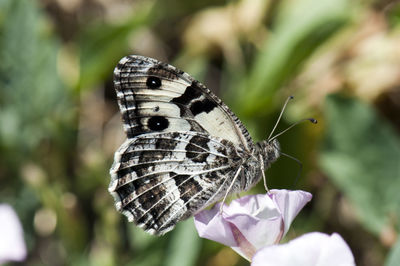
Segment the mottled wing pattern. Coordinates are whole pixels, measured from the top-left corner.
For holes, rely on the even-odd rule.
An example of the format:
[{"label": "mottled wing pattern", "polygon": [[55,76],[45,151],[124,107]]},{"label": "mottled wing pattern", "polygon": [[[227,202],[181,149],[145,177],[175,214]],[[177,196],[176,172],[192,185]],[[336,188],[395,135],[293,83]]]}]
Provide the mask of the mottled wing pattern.
[{"label": "mottled wing pattern", "polygon": [[[143,134],[131,139],[127,139],[115,154],[115,160],[110,172],[112,177],[109,189],[116,201],[116,208],[127,216],[129,221],[133,221],[149,233],[158,235],[163,234],[173,229],[177,222],[189,217],[201,209],[223,197],[235,174],[242,163],[242,156],[232,142],[197,132],[168,132],[164,133],[153,133]],[[233,187],[232,192],[239,190],[239,182]]]},{"label": "mottled wing pattern", "polygon": [[192,131],[206,133],[212,136],[224,138],[249,151],[253,148],[253,142],[247,130],[239,120],[219,98],[203,85],[184,72],[168,64],[146,57],[134,55],[122,58],[114,71],[114,83],[124,124],[124,129],[129,139],[142,134],[157,132]]},{"label": "mottled wing pattern", "polygon": [[[185,73],[170,65],[142,56],[128,56],[121,59],[114,71],[114,83],[121,112],[125,131],[128,138],[115,154],[114,163],[110,171],[112,178],[109,189],[116,201],[116,207],[131,220],[152,234],[163,234],[173,228],[177,222],[188,217],[224,196],[236,173],[250,152],[255,148],[248,132],[239,120],[219,98],[203,85]],[[244,180],[239,178],[230,192],[238,191]]]}]

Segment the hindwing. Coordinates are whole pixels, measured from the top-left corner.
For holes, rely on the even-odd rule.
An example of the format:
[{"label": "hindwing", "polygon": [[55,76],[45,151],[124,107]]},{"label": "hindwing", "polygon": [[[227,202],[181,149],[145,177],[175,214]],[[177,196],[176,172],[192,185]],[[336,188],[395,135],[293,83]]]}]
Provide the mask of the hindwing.
[{"label": "hindwing", "polygon": [[[233,177],[243,162],[243,151],[237,149],[232,142],[203,133],[189,132],[168,132],[166,133],[151,133],[139,135],[132,139],[127,139],[115,154],[115,160],[110,172],[112,178],[109,189],[115,199],[117,209],[127,216],[129,220],[134,222],[139,226],[150,233],[159,235],[169,231],[180,221],[189,217],[210,204],[220,199],[227,193],[227,189],[232,182]],[[241,186],[239,178],[229,192],[239,191]]]}]

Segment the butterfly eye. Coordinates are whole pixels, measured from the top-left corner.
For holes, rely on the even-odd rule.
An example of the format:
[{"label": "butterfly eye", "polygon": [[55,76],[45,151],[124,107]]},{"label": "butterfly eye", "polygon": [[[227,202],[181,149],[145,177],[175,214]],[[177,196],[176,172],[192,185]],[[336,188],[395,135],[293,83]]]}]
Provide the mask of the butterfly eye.
[{"label": "butterfly eye", "polygon": [[161,131],[167,128],[168,128],[169,124],[168,120],[164,117],[160,116],[154,116],[150,118],[147,123],[149,129],[153,131]]},{"label": "butterfly eye", "polygon": [[148,88],[153,89],[159,88],[161,86],[161,82],[160,78],[152,76],[151,76],[147,78],[146,84]]}]

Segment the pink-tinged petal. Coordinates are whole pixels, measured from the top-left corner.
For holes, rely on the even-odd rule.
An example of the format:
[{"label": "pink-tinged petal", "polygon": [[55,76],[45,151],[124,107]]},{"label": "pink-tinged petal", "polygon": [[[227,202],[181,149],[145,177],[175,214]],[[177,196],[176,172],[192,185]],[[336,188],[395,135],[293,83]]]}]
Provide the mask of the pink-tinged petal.
[{"label": "pink-tinged petal", "polygon": [[220,203],[217,203],[212,209],[208,210],[204,210],[200,212],[194,216],[194,223],[200,237],[212,240],[223,244],[227,246],[236,246],[237,244],[233,235],[231,228],[226,220],[220,215],[219,211],[220,207]]},{"label": "pink-tinged petal", "polygon": [[194,216],[195,226],[197,230],[200,237],[209,239],[231,247],[237,249],[239,254],[248,259],[250,259],[255,253],[256,249],[246,238],[236,226],[232,223],[225,219],[226,214],[220,214],[220,203],[218,203],[210,210],[206,210],[202,211]]},{"label": "pink-tinged petal", "polygon": [[[204,210],[195,215],[195,225],[200,237],[210,239],[232,247],[239,247],[232,232],[232,224],[247,237],[250,237],[251,244],[256,244],[256,248],[260,248],[258,242],[261,242],[263,247],[266,244],[271,244],[275,241],[280,229],[282,221],[280,212],[275,204],[268,195],[249,195],[233,201],[229,206],[224,206],[222,215],[219,214],[220,204],[216,204],[211,210]],[[266,235],[260,238],[260,234]]]},{"label": "pink-tinged petal", "polygon": [[224,209],[224,218],[235,225],[255,248],[258,249],[267,245],[274,244],[280,236],[281,238],[283,221],[282,216],[277,206],[267,194],[261,195],[249,195],[234,201],[230,205]]},{"label": "pink-tinged petal", "polygon": [[298,191],[280,190],[270,190],[270,196],[275,203],[278,207],[283,217],[284,221],[284,236],[287,232],[292,222],[297,215],[300,211],[312,198],[312,194],[304,191],[296,190]]},{"label": "pink-tinged petal", "polygon": [[[195,225],[200,237],[205,238],[219,242],[230,247],[247,259],[250,260],[257,250],[268,245],[276,244],[280,241],[284,234],[284,229],[289,227],[291,222],[300,210],[311,198],[311,194],[301,191],[273,190],[272,194],[256,195],[249,195],[238,199],[231,202],[229,206],[224,206],[222,214],[220,214],[220,204],[216,204],[211,210],[204,210],[195,215]],[[286,206],[292,204],[294,206]]]},{"label": "pink-tinged petal", "polygon": [[5,204],[0,204],[0,264],[4,263],[8,261],[24,261],[27,252],[23,236],[23,231],[21,225],[17,216],[14,210],[9,205]]},{"label": "pink-tinged petal", "polygon": [[229,215],[240,214],[249,214],[253,216],[261,219],[265,219],[274,218],[281,215],[276,205],[267,194],[258,194],[256,195],[249,195],[233,200],[229,206],[224,206],[224,213]]},{"label": "pink-tinged petal", "polygon": [[328,235],[323,233],[313,232],[314,233],[309,233],[293,240],[286,244],[268,246],[257,251],[252,261],[252,266],[261,266],[265,265],[274,266],[304,265],[313,266],[351,266],[355,265],[354,258],[350,249],[344,240],[337,234]]},{"label": "pink-tinged petal", "polygon": [[256,252],[256,247],[250,243],[247,239],[242,233],[233,223],[229,223],[230,226],[236,242],[237,243],[237,247],[230,247],[233,249],[239,254],[243,257],[245,257],[249,262]]}]

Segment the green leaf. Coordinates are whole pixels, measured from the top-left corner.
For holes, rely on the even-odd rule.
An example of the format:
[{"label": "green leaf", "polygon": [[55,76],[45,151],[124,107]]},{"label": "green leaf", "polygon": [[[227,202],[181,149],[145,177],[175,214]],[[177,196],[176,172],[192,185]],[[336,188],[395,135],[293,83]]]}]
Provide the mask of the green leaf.
[{"label": "green leaf", "polygon": [[390,226],[390,216],[400,216],[400,194],[398,190],[400,186],[400,142],[394,131],[385,120],[379,117],[371,106],[357,100],[341,97],[337,95],[327,97],[325,108],[326,123],[328,127],[326,132],[324,145],[321,152],[320,163],[322,168],[345,195],[352,202],[361,221],[367,229],[377,234],[386,226]]},{"label": "green leaf", "polygon": [[394,246],[389,253],[389,254],[385,263],[385,266],[398,266],[400,263],[400,238],[398,238],[398,240],[396,244]]},{"label": "green leaf", "polygon": [[130,223],[124,223],[127,227],[129,234],[131,245],[128,250],[131,250],[129,258],[130,262],[126,263],[118,257],[119,264],[139,266],[154,265],[161,265],[165,251],[165,247],[168,239],[164,236],[157,236],[151,235],[140,228]]},{"label": "green leaf", "polygon": [[240,95],[239,98],[245,100],[240,102],[241,109],[240,110],[244,116],[249,116],[270,111],[267,107],[271,104],[272,97],[278,89],[284,85],[296,72],[301,64],[305,61],[312,55],[314,51],[346,24],[350,18],[349,5],[349,1],[343,0],[324,0],[320,1],[306,0],[299,0],[297,1],[286,1],[279,11],[278,18],[274,23],[273,32],[266,40],[264,47],[256,57],[255,63],[252,68],[247,81],[240,85],[239,91]]},{"label": "green leaf", "polygon": [[179,223],[174,230],[171,239],[166,255],[165,266],[178,266],[195,265],[196,260],[200,251],[201,244],[201,240],[198,235],[194,227],[193,219],[189,219],[189,220]]},{"label": "green leaf", "polygon": [[[49,25],[36,5],[36,1],[25,0],[10,0],[7,5],[3,1],[0,13],[1,20],[0,51],[1,62],[0,67],[0,122],[0,147],[13,151],[17,150],[30,151],[44,138],[48,138],[55,121],[59,119],[61,114],[65,115],[65,108],[67,101],[66,95],[57,73],[57,60],[58,44],[54,36],[49,31]],[[28,154],[20,154],[26,158]]]}]

